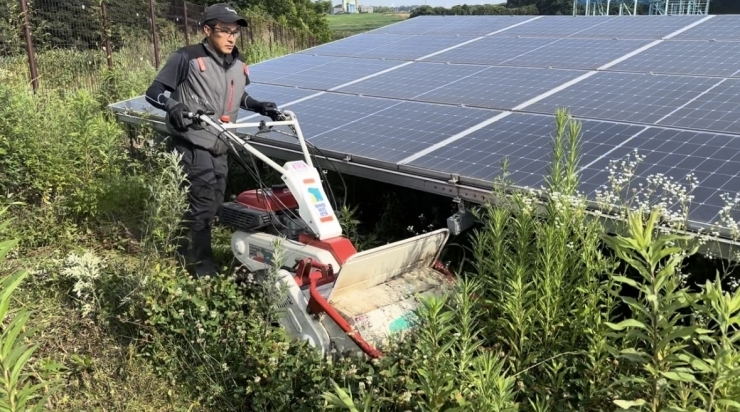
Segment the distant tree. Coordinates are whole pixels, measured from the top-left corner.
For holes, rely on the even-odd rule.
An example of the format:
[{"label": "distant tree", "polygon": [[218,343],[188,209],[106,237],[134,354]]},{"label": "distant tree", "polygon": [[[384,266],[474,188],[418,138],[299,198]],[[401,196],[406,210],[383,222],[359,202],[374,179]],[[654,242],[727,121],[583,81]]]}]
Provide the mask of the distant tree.
[{"label": "distant tree", "polygon": [[429,15],[519,15],[538,15],[538,7],[534,4],[530,4],[514,7],[509,7],[499,4],[494,4],[472,5],[463,4],[454,6],[448,9],[443,7],[433,7],[426,5],[416,7],[411,12],[410,17]]}]

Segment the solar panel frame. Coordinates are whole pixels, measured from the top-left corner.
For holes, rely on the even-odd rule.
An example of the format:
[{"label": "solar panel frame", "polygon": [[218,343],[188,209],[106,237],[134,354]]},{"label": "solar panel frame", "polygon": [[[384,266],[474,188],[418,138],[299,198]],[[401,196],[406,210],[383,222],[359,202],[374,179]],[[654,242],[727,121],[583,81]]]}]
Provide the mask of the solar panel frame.
[{"label": "solar panel frame", "polygon": [[[146,101],[145,96],[139,96],[129,99],[113,103],[107,106],[115,113],[136,112],[154,119],[164,119],[165,113],[164,111],[156,108]],[[165,92],[165,95],[169,97],[169,92]]]}]

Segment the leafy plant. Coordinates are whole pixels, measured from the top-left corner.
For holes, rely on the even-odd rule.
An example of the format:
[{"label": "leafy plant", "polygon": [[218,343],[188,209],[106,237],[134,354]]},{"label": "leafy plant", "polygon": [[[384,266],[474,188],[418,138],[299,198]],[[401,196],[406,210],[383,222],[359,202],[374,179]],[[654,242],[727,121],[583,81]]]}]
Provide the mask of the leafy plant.
[{"label": "leafy plant", "polygon": [[[27,277],[29,271],[18,271],[5,277],[0,282],[0,318],[3,323],[0,338],[0,395],[0,411],[16,412],[25,411],[40,411],[44,407],[44,403],[51,392],[43,392],[48,389],[55,390],[54,382],[47,382],[34,383],[34,375],[28,371],[30,364],[30,359],[38,348],[38,344],[31,345],[24,342],[35,333],[35,329],[27,327],[32,312],[25,308],[11,310],[10,306],[14,292]],[[4,261],[8,253],[18,243],[16,239],[0,241],[0,261]],[[5,233],[11,219],[0,222],[0,233]],[[5,206],[0,212],[0,217],[4,216],[9,206]]]},{"label": "leafy plant", "polygon": [[696,378],[693,368],[686,358],[685,352],[691,339],[696,334],[706,334],[712,331],[685,324],[687,315],[681,312],[692,305],[694,299],[685,288],[681,288],[680,264],[688,256],[696,252],[697,245],[687,251],[679,244],[689,240],[689,236],[659,232],[656,227],[662,211],[656,208],[651,210],[646,220],[640,209],[628,213],[627,235],[603,235],[604,242],[637,273],[639,281],[623,276],[613,276],[616,282],[627,285],[637,290],[638,298],[621,297],[622,301],[629,307],[632,317],[615,324],[607,323],[609,327],[620,333],[617,338],[623,341],[623,348],[618,353],[619,358],[636,363],[646,376],[625,376],[621,381],[638,389],[637,394],[628,398],[616,399],[615,403],[623,409],[644,408],[655,412],[669,408],[680,407],[676,395],[683,385],[696,383]]},{"label": "leafy plant", "polygon": [[740,289],[731,292],[723,292],[719,277],[712,282],[706,282],[695,306],[699,325],[704,328],[714,327],[715,333],[699,335],[693,342],[693,346],[698,349],[698,355],[688,354],[686,356],[693,367],[697,376],[702,381],[698,386],[702,389],[693,393],[695,397],[707,411],[740,411]]}]

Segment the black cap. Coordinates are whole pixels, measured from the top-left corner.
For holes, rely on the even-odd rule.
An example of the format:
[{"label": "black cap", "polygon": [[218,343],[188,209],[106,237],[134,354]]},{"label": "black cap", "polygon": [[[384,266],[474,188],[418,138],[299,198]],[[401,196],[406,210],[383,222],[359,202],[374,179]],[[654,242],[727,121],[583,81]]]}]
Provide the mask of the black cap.
[{"label": "black cap", "polygon": [[247,21],[237,13],[236,9],[226,3],[218,3],[210,6],[206,9],[203,19],[203,21],[216,20],[226,23],[232,23],[237,22],[240,26],[247,27]]}]

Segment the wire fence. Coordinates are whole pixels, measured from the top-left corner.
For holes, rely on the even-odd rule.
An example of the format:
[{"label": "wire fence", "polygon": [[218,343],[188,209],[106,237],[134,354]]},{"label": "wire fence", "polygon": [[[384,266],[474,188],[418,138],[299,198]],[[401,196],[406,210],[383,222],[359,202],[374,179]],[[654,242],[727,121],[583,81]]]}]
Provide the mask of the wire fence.
[{"label": "wire fence", "polygon": [[[103,80],[105,70],[120,67],[126,70],[159,69],[170,53],[182,46],[200,41],[203,35],[201,20],[206,7],[181,0],[0,0],[0,17],[0,32],[0,68],[17,73],[25,70],[35,92],[40,88],[78,88],[97,89]],[[317,41],[307,32],[287,27],[265,17],[247,16],[248,27],[242,29],[236,44],[249,60],[253,61],[317,45]]]}]

